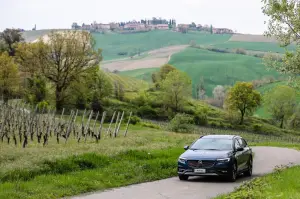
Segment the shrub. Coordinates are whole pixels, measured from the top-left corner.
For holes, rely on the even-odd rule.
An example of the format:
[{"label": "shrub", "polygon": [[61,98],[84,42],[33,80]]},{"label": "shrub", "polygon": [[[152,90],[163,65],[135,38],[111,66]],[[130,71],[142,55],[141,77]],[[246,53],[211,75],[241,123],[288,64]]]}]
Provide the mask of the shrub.
[{"label": "shrub", "polygon": [[158,115],[155,109],[154,109],[150,106],[148,105],[143,106],[139,107],[137,112],[139,117],[150,119],[154,119],[158,117]]},{"label": "shrub", "polygon": [[217,122],[213,122],[215,121],[211,122],[210,121],[209,125],[214,128],[218,126]]},{"label": "shrub", "polygon": [[171,120],[170,125],[170,130],[175,131],[173,132],[178,132],[187,133],[193,131],[193,127],[194,121],[192,117],[186,114],[176,114],[174,118]]},{"label": "shrub", "polygon": [[196,115],[194,117],[194,123],[197,125],[201,125],[199,126],[203,125],[203,126],[207,125],[208,120],[207,119],[207,112],[197,111]]},{"label": "shrub", "polygon": [[142,125],[144,127],[146,127],[156,129],[161,129],[159,125],[151,124],[153,123],[142,122],[141,126]]},{"label": "shrub", "polygon": [[[132,116],[130,120],[130,124],[131,124],[135,125],[140,123],[141,121],[141,119],[137,116]],[[127,123],[128,120],[129,119],[125,120]]]},{"label": "shrub", "polygon": [[261,132],[262,126],[261,124],[254,124],[253,127],[253,131],[257,132]]},{"label": "shrub", "polygon": [[240,48],[239,48],[235,50],[235,53],[238,54],[246,55],[247,54],[245,50]]}]

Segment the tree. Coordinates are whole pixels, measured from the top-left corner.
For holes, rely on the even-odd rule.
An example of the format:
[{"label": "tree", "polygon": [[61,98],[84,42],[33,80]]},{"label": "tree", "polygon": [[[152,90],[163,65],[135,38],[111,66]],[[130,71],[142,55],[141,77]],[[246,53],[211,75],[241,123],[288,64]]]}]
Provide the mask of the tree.
[{"label": "tree", "polygon": [[205,86],[204,77],[202,76],[201,75],[199,83],[197,84],[196,91],[196,95],[197,99],[204,100],[205,98],[206,91]]},{"label": "tree", "polygon": [[6,45],[7,45],[9,56],[14,56],[15,54],[15,45],[16,43],[24,41],[24,38],[22,37],[21,30],[17,29],[6,29],[1,33],[0,34],[0,40],[3,40]]},{"label": "tree", "polygon": [[289,123],[290,127],[293,129],[300,129],[300,105],[299,103],[297,107],[294,112],[294,113],[291,117]]},{"label": "tree", "polygon": [[157,88],[161,87],[160,86],[160,84],[164,79],[165,81],[166,76],[172,71],[177,70],[175,67],[169,64],[166,64],[162,66],[158,72],[152,74],[152,80],[156,87]]},{"label": "tree", "polygon": [[279,85],[274,88],[268,92],[264,95],[264,104],[266,108],[267,106],[267,111],[272,115],[273,119],[280,122],[280,128],[283,128],[284,122],[285,122],[293,115],[295,107],[296,107],[296,93],[294,89],[288,86],[284,85]]},{"label": "tree", "polygon": [[[271,55],[265,57],[265,63],[268,67],[273,68],[280,72],[284,74],[288,74],[291,78],[292,82],[298,84],[293,84],[296,86],[300,86],[299,76],[300,74],[300,50],[299,46],[300,38],[300,28],[299,23],[300,11],[300,5],[298,0],[261,0],[265,4],[262,8],[262,12],[269,18],[268,25],[268,29],[265,33],[266,36],[273,36],[280,42],[281,46],[285,47],[292,43],[294,43],[298,46],[296,51],[292,52],[286,51],[285,55],[283,56],[282,61],[277,61],[279,59]],[[273,60],[276,58],[277,60]]]},{"label": "tree", "polygon": [[187,98],[191,96],[191,80],[186,73],[181,72],[177,70],[172,70],[174,71],[169,72],[165,79],[165,80],[162,81],[162,87],[164,102],[165,102],[167,106],[170,106],[176,113],[183,105],[183,104]]},{"label": "tree", "polygon": [[254,110],[260,105],[261,101],[261,96],[259,92],[255,90],[252,84],[253,83],[241,82],[237,82],[228,92],[227,96],[225,100],[225,105],[228,110],[236,111],[234,110],[240,111],[241,116],[240,120],[240,124],[243,124],[244,120],[244,117],[246,113],[250,113]]},{"label": "tree", "polygon": [[47,83],[44,77],[37,74],[32,77],[28,78],[27,79],[28,84],[27,87],[25,89],[25,97],[26,101],[33,105],[35,105],[45,100],[46,99],[47,91]]},{"label": "tree", "polygon": [[5,103],[7,102],[9,98],[12,94],[18,88],[19,84],[19,74],[17,65],[14,62],[12,56],[11,58],[7,52],[5,52],[0,54],[0,91],[3,97]]},{"label": "tree", "polygon": [[24,70],[33,73],[40,73],[50,81],[55,88],[56,106],[56,110],[61,110],[65,96],[66,91],[74,81],[78,81],[81,74],[85,73],[86,71],[93,70],[98,67],[99,62],[102,60],[101,51],[99,48],[96,52],[93,48],[95,43],[90,33],[83,31],[65,31],[63,32],[51,32],[48,36],[48,40],[45,41],[41,39],[36,43],[30,44],[20,43],[17,49],[17,55],[19,62]]},{"label": "tree", "polygon": [[220,85],[219,85],[215,87],[213,91],[213,95],[215,100],[217,101],[217,105],[220,107],[222,107],[224,102],[225,97],[225,93],[226,91],[224,87]]}]

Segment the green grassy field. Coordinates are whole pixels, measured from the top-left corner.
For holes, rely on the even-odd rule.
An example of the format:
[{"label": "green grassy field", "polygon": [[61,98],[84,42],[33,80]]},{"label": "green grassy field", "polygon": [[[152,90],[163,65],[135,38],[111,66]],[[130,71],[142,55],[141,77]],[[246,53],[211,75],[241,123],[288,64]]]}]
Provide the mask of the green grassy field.
[{"label": "green grassy field", "polygon": [[[260,51],[267,52],[284,53],[285,51],[286,50],[278,45],[280,44],[268,42],[244,42],[232,41],[228,41],[228,42],[212,45],[219,48],[227,48],[231,49],[242,48],[247,50]],[[295,46],[291,45],[286,48],[289,50],[294,50],[295,48]]]},{"label": "green grassy field", "polygon": [[262,199],[270,198],[291,199],[296,199],[300,198],[300,191],[299,193],[300,185],[300,180],[298,176],[300,175],[300,166],[296,166],[288,169],[279,168],[273,173],[266,176],[260,178],[256,178],[253,180],[244,184],[232,193],[225,195],[220,196],[215,198],[216,199]]},{"label": "green grassy field", "polygon": [[[258,88],[257,90],[263,95],[266,92],[270,90],[279,85],[287,85],[287,82],[283,81],[284,82],[277,82],[269,84],[263,86]],[[255,115],[256,115],[263,118],[271,118],[271,115],[267,112],[266,108],[262,106],[263,107],[261,107],[256,111]],[[300,103],[300,92],[298,92],[296,98],[297,98],[297,102]]]},{"label": "green grassy field", "polygon": [[[225,130],[208,129],[204,129],[195,134],[182,134],[146,128],[138,126],[130,126],[130,130],[127,137],[119,136],[115,138],[104,137],[98,144],[89,138],[87,143],[77,143],[74,139],[70,139],[66,144],[62,143],[56,144],[55,138],[49,139],[49,145],[44,147],[36,143],[30,142],[28,148],[24,149],[19,146],[0,142],[0,177],[1,181],[0,186],[0,198],[13,199],[11,198],[34,199],[45,198],[50,199],[59,198],[98,190],[102,190],[137,183],[146,182],[176,176],[176,161],[179,155],[184,152],[183,146],[189,144],[196,139],[202,134],[226,134],[230,132]],[[254,141],[274,142],[278,143],[280,139],[242,132],[231,132],[232,133],[241,135],[247,139],[251,145],[255,145]],[[120,131],[123,132],[124,128],[123,126]]]},{"label": "green grassy field", "polygon": [[[267,71],[265,67],[262,63],[261,59],[249,56],[234,54],[217,53],[205,50],[193,48],[187,48],[187,49],[179,53],[173,55],[169,63],[173,65],[178,69],[185,72],[189,75],[192,80],[193,86],[193,94],[195,97],[195,85],[199,83],[201,75],[204,79],[207,96],[212,96],[212,92],[214,88],[218,85],[233,85],[237,81],[249,81],[257,79],[261,79],[266,76],[270,76],[279,77],[278,73],[274,71]],[[143,78],[147,80],[151,80],[151,74],[156,69],[140,69],[136,70],[133,70],[120,73],[125,75],[137,78]]]},{"label": "green grassy field", "polygon": [[[183,34],[178,32],[168,31],[150,31],[152,32],[129,34],[102,34],[92,33],[96,41],[96,48],[100,48],[103,49],[103,53],[104,61],[113,59],[124,58],[128,57],[132,54],[136,54],[138,51],[143,52],[160,48],[168,46],[175,45],[189,44],[193,40],[198,44],[215,44],[222,43],[230,39],[231,35],[214,35],[197,32],[190,32],[187,34]],[[126,52],[129,54],[126,56],[118,55],[119,52]]]}]

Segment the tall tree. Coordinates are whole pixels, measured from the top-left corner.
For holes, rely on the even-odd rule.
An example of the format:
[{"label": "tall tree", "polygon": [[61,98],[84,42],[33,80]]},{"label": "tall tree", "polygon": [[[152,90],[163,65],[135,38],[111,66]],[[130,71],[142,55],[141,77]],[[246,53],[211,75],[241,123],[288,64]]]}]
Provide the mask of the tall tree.
[{"label": "tall tree", "polygon": [[268,67],[273,68],[282,73],[287,74],[291,77],[295,86],[300,86],[299,76],[300,74],[300,50],[299,46],[300,38],[300,27],[299,23],[300,17],[300,4],[298,0],[262,0],[263,4],[262,11],[269,19],[268,24],[268,30],[264,33],[268,36],[273,36],[280,42],[281,46],[285,47],[292,43],[296,44],[299,47],[293,52],[287,51],[283,57],[282,62],[274,60],[274,57],[271,55],[265,57],[265,63]]},{"label": "tall tree", "polygon": [[264,96],[264,104],[270,114],[272,115],[273,119],[280,122],[280,128],[283,128],[284,122],[285,122],[293,115],[296,105],[296,93],[294,89],[288,86],[284,85],[279,85],[271,90],[266,94]]},{"label": "tall tree", "polygon": [[172,72],[173,71],[177,69],[173,66],[169,64],[166,64],[162,66],[161,67],[159,71],[152,74],[152,80],[156,87],[156,88],[160,88],[160,85],[163,80],[167,77],[168,73]]},{"label": "tall tree", "polygon": [[21,30],[17,29],[6,29],[1,33],[0,34],[0,40],[3,40],[4,42],[7,46],[9,55],[12,56],[16,55],[15,54],[15,44],[19,43],[20,42],[24,41],[24,38],[22,36]]},{"label": "tall tree", "polygon": [[241,116],[240,120],[240,124],[243,124],[244,120],[244,117],[246,113],[251,113],[260,105],[261,101],[261,96],[259,92],[255,90],[252,84],[253,83],[242,82],[237,82],[228,92],[227,96],[225,100],[225,104],[227,109],[235,111],[236,110],[240,112]]},{"label": "tall tree", "polygon": [[175,112],[179,111],[182,107],[187,98],[189,98],[191,95],[192,90],[191,85],[191,80],[186,73],[176,70],[172,70],[174,71],[169,72],[165,79],[163,80],[162,85],[162,89],[164,93],[163,95],[164,101],[166,104],[166,106],[168,106],[174,110]]},{"label": "tall tree", "polygon": [[[24,69],[32,72],[39,73],[46,77],[55,87],[56,107],[57,110],[61,110],[65,97],[65,91],[71,84],[73,82],[78,80],[81,74],[89,70],[93,70],[98,67],[98,65],[102,58],[100,49],[96,51],[93,49],[95,42],[89,32],[81,31],[65,31],[63,32],[52,32],[48,35],[48,39],[45,41],[41,39],[36,43],[30,44],[20,43],[17,49],[17,56],[20,63]],[[32,70],[33,65],[36,70]]]},{"label": "tall tree", "polygon": [[9,56],[7,52],[5,52],[0,54],[0,91],[3,97],[5,103],[6,103],[11,95],[15,92],[18,87],[19,83],[19,74],[17,65],[14,63],[13,58]]},{"label": "tall tree", "polygon": [[220,85],[219,85],[215,87],[213,91],[213,95],[215,100],[216,100],[219,107],[223,107],[223,105],[225,97],[225,93],[226,91],[224,87]]}]

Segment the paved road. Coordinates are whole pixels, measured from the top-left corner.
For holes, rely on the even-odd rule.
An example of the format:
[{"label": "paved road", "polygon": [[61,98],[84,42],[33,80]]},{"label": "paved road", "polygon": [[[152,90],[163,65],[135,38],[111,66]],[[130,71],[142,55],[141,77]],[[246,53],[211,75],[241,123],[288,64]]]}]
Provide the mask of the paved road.
[{"label": "paved road", "polygon": [[[183,199],[181,198],[190,199],[209,199],[218,195],[221,194],[233,191],[235,187],[239,186],[243,181],[251,179],[249,178],[241,177],[234,183],[227,182],[216,178],[206,178],[200,177],[190,178],[189,182],[181,181],[176,177],[163,180],[124,187],[110,190],[107,191],[74,197],[71,199],[142,199]],[[279,148],[275,147],[252,147],[255,154],[253,172],[253,177],[260,176],[272,172],[276,166],[291,164],[300,164],[300,152],[292,149]]]}]

